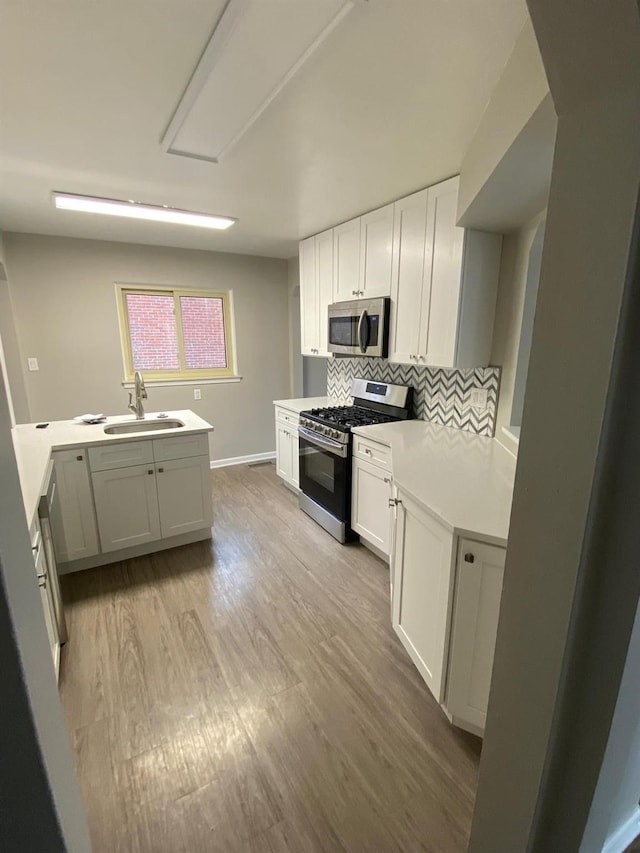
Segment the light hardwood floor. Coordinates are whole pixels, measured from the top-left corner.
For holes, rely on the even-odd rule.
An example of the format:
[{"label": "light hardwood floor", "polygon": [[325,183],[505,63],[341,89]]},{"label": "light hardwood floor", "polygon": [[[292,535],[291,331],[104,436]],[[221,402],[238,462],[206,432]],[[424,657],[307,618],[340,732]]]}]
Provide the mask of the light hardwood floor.
[{"label": "light hardwood floor", "polygon": [[481,742],[452,728],[430,695],[390,627],[388,567],[357,543],[342,547],[297,508],[297,499],[277,479],[273,464],[216,470],[212,475],[215,517],[213,540],[62,578],[71,641],[63,649],[61,692],[96,853],[191,853],[218,851],[229,853],[339,853],[466,850]]}]

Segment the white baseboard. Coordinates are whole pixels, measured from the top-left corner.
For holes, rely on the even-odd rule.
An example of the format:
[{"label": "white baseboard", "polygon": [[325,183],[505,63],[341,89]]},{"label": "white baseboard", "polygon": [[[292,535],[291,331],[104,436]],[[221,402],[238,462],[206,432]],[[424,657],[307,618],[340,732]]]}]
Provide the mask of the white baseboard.
[{"label": "white baseboard", "polygon": [[269,452],[261,453],[250,455],[211,460],[210,465],[211,469],[254,463],[275,459],[276,454],[274,450]]},{"label": "white baseboard", "polygon": [[616,830],[614,834],[608,838],[603,848],[602,853],[622,853],[640,833],[640,809],[636,809],[635,813],[620,827]]}]

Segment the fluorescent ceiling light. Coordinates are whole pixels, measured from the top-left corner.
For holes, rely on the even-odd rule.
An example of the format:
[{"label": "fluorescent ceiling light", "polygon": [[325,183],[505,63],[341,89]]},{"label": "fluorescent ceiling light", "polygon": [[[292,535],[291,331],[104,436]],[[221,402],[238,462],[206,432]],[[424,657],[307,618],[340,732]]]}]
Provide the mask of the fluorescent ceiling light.
[{"label": "fluorescent ceiling light", "polygon": [[144,204],[134,201],[113,200],[73,194],[54,192],[53,196],[56,208],[60,209],[125,217],[129,218],[186,225],[222,230],[227,229],[238,220],[234,218],[181,210],[169,207]]}]

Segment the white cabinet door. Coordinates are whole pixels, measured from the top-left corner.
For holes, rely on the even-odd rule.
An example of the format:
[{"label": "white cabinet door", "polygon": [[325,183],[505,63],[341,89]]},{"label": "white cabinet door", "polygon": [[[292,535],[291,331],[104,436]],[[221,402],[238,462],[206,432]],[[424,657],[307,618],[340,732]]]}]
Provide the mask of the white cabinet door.
[{"label": "white cabinet door", "polygon": [[292,481],[293,475],[293,466],[292,443],[290,430],[276,420],[276,471],[277,475],[288,482]]},{"label": "white cabinet door", "polygon": [[320,234],[315,237],[316,267],[316,275],[318,296],[317,305],[317,350],[316,355],[327,357],[331,356],[328,350],[328,306],[333,302],[334,278],[334,247],[333,228]]},{"label": "white cabinet door", "polygon": [[382,296],[389,296],[391,292],[393,235],[394,217],[394,204],[390,203],[361,217],[360,268],[360,295],[366,298]]},{"label": "white cabinet door", "polygon": [[291,461],[291,483],[296,489],[299,488],[299,439],[296,425],[290,433]]},{"label": "white cabinet door", "polygon": [[318,328],[318,313],[319,309],[318,296],[316,258],[315,237],[310,237],[300,242],[299,247],[300,292],[301,330],[301,350],[303,355],[314,355],[319,348]]},{"label": "white cabinet door", "polygon": [[55,529],[56,558],[60,563],[97,555],[100,551],[95,511],[86,450],[82,449],[55,451],[53,455],[56,477],[62,527],[62,537],[59,530]]},{"label": "white cabinet door", "polygon": [[354,457],[353,462],[352,491],[352,528],[370,543],[386,555],[389,555],[392,513],[389,504],[391,496],[391,477],[383,469]]},{"label": "white cabinet door", "polygon": [[333,228],[334,250],[334,301],[346,301],[355,299],[359,296],[360,284],[360,258],[361,226],[360,217]]},{"label": "white cabinet door", "polygon": [[162,539],[212,526],[212,502],[209,455],[165,461],[156,464],[156,480]]},{"label": "white cabinet door", "polygon": [[444,689],[453,567],[453,538],[451,533],[403,492],[398,489],[394,552],[393,627],[437,701],[442,702]]},{"label": "white cabinet door", "polygon": [[455,724],[465,724],[478,733],[484,730],[489,696],[505,563],[506,549],[472,541],[462,540],[459,547],[447,696],[447,709],[453,716]]},{"label": "white cabinet door", "polygon": [[395,203],[391,303],[390,348],[389,360],[402,363],[417,363],[420,351],[421,333],[428,325],[430,294],[430,275],[425,277],[425,254],[428,190],[423,190]]},{"label": "white cabinet door", "polygon": [[430,188],[428,192],[427,231],[425,258],[427,277],[430,281],[430,306],[427,326],[421,330],[423,335],[420,348],[426,363],[433,366],[452,367],[456,366],[456,353],[461,285],[464,230],[456,225],[459,177],[456,177]]},{"label": "white cabinet door", "polygon": [[96,472],[92,474],[93,487],[102,551],[107,552],[129,547],[157,540],[161,535],[155,472],[153,464]]},{"label": "white cabinet door", "polygon": [[57,674],[59,660],[59,651],[60,647],[56,625],[56,619],[52,595],[49,585],[48,572],[43,544],[41,542],[36,557],[36,569],[48,640],[50,651],[54,665]]}]

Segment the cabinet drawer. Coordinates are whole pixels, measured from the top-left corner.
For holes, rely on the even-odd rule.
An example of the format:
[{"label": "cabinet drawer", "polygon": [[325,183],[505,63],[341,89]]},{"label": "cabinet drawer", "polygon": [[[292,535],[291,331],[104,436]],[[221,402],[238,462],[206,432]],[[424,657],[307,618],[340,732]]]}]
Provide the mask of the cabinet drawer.
[{"label": "cabinet drawer", "polygon": [[297,426],[299,419],[298,415],[288,410],[280,408],[276,408],[276,421],[283,424],[287,424],[290,426]]},{"label": "cabinet drawer", "polygon": [[391,448],[381,443],[364,438],[358,435],[354,435],[353,450],[354,456],[379,466],[388,471],[391,471]]},{"label": "cabinet drawer", "polygon": [[204,455],[209,456],[209,445],[207,433],[198,433],[200,434],[174,436],[153,440],[153,454],[156,462],[171,460]]},{"label": "cabinet drawer", "polygon": [[[152,441],[120,442],[116,441],[111,444],[88,448],[90,467],[92,472],[126,467],[136,465],[141,465],[153,462],[153,456]],[[84,452],[79,449],[78,454]]]}]

